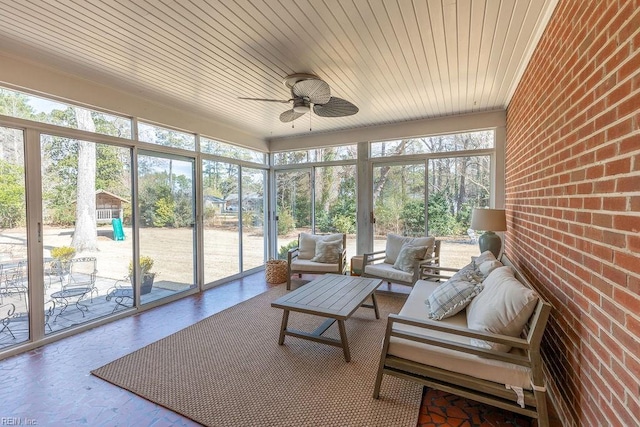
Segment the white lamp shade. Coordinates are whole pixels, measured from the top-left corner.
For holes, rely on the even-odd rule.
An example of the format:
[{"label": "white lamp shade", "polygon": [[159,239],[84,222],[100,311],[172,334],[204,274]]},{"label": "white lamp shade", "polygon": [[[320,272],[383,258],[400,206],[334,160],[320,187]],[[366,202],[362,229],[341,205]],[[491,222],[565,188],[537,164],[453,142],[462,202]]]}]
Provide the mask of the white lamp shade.
[{"label": "white lamp shade", "polygon": [[470,228],[475,230],[490,231],[507,231],[505,210],[499,209],[475,208],[472,213],[471,224]]}]

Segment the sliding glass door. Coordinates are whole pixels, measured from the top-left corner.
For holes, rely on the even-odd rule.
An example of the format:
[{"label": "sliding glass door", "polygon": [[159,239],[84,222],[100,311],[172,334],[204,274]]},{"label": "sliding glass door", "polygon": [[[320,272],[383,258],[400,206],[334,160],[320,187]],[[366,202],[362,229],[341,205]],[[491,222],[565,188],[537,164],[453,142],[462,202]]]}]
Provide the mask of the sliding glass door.
[{"label": "sliding glass door", "polygon": [[111,289],[124,280],[128,273],[127,260],[132,258],[133,244],[130,220],[131,182],[130,163],[131,153],[129,149],[52,135],[41,136],[41,153],[44,280],[45,330],[47,334],[85,323],[131,306],[133,299],[119,306],[108,296]]},{"label": "sliding glass door", "polygon": [[29,299],[28,295],[29,285],[27,274],[27,245],[25,179],[24,132],[19,129],[0,127],[0,349],[14,345],[29,340]]},{"label": "sliding glass door", "polygon": [[262,266],[266,260],[266,241],[265,224],[266,200],[265,196],[266,180],[266,170],[243,167],[241,169],[241,196],[242,200],[240,212],[241,216],[242,242],[242,272]]},{"label": "sliding glass door", "polygon": [[143,304],[190,289],[195,287],[195,256],[194,159],[140,151],[138,155],[138,171],[139,245],[140,249],[139,270],[137,277],[141,301]]}]

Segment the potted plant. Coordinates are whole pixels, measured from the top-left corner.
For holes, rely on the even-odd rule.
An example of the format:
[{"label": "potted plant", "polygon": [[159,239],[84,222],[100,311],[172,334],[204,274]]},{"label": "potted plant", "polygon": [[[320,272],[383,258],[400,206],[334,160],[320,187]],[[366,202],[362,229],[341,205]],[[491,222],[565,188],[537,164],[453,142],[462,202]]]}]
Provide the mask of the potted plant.
[{"label": "potted plant", "polygon": [[[154,280],[155,274],[150,271],[154,265],[154,261],[151,257],[147,256],[140,256],[139,260],[139,264],[142,278],[142,283],[140,291],[141,295],[147,294],[151,292]],[[129,275],[132,281],[133,279],[133,263],[134,262],[130,261],[129,266]]]},{"label": "potted plant", "polygon": [[53,261],[51,265],[52,272],[56,274],[61,275],[65,274],[69,272],[70,263],[71,259],[75,256],[76,252],[75,248],[68,246],[53,247],[50,252]]}]

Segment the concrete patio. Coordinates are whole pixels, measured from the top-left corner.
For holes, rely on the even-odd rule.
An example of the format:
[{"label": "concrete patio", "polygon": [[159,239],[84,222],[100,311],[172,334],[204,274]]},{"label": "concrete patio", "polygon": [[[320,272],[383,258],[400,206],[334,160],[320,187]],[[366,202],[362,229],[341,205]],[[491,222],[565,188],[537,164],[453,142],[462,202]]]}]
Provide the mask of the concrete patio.
[{"label": "concrete patio", "polygon": [[[52,294],[60,291],[62,287],[60,281],[53,281],[45,290],[45,307],[54,309],[50,312],[45,313],[45,334],[55,333],[65,329],[103,317],[132,306],[133,300],[127,297],[119,305],[114,297],[107,299],[109,291],[113,289],[116,284],[124,288],[131,286],[126,280],[103,277],[97,277],[95,284],[98,292],[88,293],[67,299],[68,307],[64,308],[64,302],[59,298],[52,298]],[[27,298],[25,293],[14,293],[0,294],[0,348],[1,349],[29,340],[28,329]],[[190,285],[160,280],[156,280],[150,293],[141,296],[141,303],[145,304],[190,289]],[[12,303],[15,307],[15,311],[9,315]],[[2,330],[5,321],[7,327]],[[78,307],[87,307],[82,310]]]}]

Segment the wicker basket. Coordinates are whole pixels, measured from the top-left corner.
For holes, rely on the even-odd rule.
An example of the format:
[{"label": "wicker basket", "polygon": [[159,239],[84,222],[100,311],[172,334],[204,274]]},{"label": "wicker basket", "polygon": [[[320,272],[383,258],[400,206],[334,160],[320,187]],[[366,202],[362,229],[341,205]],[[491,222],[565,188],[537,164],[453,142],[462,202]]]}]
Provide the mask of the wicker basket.
[{"label": "wicker basket", "polygon": [[287,276],[288,272],[287,261],[283,260],[270,260],[266,262],[265,274],[267,283],[272,284],[278,284],[283,283],[287,281]]}]

